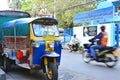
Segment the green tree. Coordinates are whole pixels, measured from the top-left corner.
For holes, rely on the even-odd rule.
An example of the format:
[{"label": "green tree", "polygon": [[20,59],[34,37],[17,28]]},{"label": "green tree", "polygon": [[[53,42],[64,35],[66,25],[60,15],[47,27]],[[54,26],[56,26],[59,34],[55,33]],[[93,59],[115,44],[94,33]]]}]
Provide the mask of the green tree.
[{"label": "green tree", "polygon": [[[82,25],[80,24],[73,24],[73,16],[75,13],[87,11],[94,9],[95,7],[96,2],[95,1],[97,0],[92,0],[92,1],[90,0],[21,0],[21,10],[29,12],[34,16],[38,16],[37,15],[40,11],[40,10],[44,9],[48,10],[46,11],[52,14],[56,14],[56,18],[58,19],[59,23],[59,27],[63,27],[63,28],[75,26]],[[44,10],[43,13],[45,13]],[[91,2],[93,1],[93,3]]]},{"label": "green tree", "polygon": [[[69,1],[69,5],[67,2],[65,6],[65,2],[64,5],[61,7],[66,6],[63,8],[67,9],[60,12],[57,12],[57,18],[59,21],[59,27],[63,27],[64,28],[74,26],[78,26],[82,24],[73,24],[73,17],[75,13],[77,13],[91,10],[95,8],[95,5],[93,4],[84,4],[91,1],[89,0],[82,0],[78,2],[79,1],[75,0],[73,1],[75,2]],[[77,4],[79,3],[82,5],[80,6],[76,6],[75,8],[71,6],[75,6],[73,5]],[[68,8],[66,8],[67,5]],[[59,3],[60,5],[60,2]]]},{"label": "green tree", "polygon": [[28,11],[28,12],[32,10],[32,8],[34,5],[32,2],[32,0],[22,0],[21,3],[21,9],[24,11]]}]

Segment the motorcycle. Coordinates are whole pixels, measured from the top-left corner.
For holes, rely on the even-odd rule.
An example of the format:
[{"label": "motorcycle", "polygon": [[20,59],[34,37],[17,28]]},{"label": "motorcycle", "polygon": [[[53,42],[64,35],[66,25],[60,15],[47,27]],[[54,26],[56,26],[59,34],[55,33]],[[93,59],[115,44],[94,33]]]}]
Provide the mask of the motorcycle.
[{"label": "motorcycle", "polygon": [[73,44],[68,44],[68,46],[70,50],[70,52],[75,51],[79,51],[81,54],[83,51],[83,47],[79,44],[81,43],[77,41]]},{"label": "motorcycle", "polygon": [[83,55],[83,58],[84,62],[89,63],[91,61],[101,62],[105,63],[107,67],[112,68],[115,66],[116,66],[118,59],[118,54],[119,56],[118,51],[117,49],[119,48],[112,47],[108,47],[108,46],[105,48],[95,50],[97,54],[96,56],[98,57],[95,59],[93,57],[91,54],[92,54],[90,50],[90,47],[95,44],[96,41],[91,41],[91,44],[83,44],[84,46],[84,51],[82,57]]}]

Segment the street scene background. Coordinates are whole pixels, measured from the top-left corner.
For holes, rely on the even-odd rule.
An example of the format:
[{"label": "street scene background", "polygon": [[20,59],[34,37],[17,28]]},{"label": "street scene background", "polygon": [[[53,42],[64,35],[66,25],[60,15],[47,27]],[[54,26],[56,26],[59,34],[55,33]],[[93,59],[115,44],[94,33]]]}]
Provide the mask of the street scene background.
[{"label": "street scene background", "polygon": [[[100,32],[99,30],[100,26],[105,25],[106,27],[106,32],[108,32],[109,38],[108,46],[114,46],[119,47],[120,39],[120,0],[1,0],[0,6],[1,4],[0,10],[2,11],[7,10],[20,11],[24,11],[30,14],[29,18],[30,17],[38,17],[47,16],[52,17],[58,20],[58,30],[62,29],[62,34],[60,34],[61,42],[63,49],[62,48],[61,60],[60,65],[58,71],[59,75],[58,80],[120,80],[120,57],[117,64],[114,68],[109,68],[103,63],[92,61],[89,63],[85,63],[82,58],[82,53],[78,52],[79,51],[73,52],[75,51],[71,52],[70,51],[66,45],[68,44],[74,34],[76,34],[79,39],[81,40],[82,44],[84,43],[88,43],[88,40],[93,37]],[[34,72],[32,75],[29,70],[16,66],[12,66],[13,68],[11,72],[5,73],[6,77],[7,80],[44,80],[44,74],[40,71]],[[10,19],[14,18],[15,16],[14,14],[10,14],[13,16],[6,15],[7,16],[1,13],[0,17],[5,17],[4,19],[0,18],[1,27],[3,23],[4,22],[8,21],[8,16],[10,17]],[[0,42],[2,42],[2,37],[0,37]],[[2,31],[0,31],[1,32],[0,36],[2,36]],[[92,26],[92,30],[90,32],[90,30]],[[23,33],[22,31],[19,32]]]}]

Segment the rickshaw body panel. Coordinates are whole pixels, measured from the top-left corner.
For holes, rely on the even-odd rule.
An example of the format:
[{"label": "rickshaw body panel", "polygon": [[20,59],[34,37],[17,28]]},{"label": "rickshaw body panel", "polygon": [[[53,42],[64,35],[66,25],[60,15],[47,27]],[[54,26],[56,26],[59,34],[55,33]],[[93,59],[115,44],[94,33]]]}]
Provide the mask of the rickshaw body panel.
[{"label": "rickshaw body panel", "polygon": [[60,63],[61,57],[61,49],[62,45],[61,47],[61,41],[59,40],[55,40],[55,42],[54,51],[60,55],[57,59],[57,62]]},{"label": "rickshaw body panel", "polygon": [[[33,64],[41,64],[40,58],[41,58],[46,55],[48,55],[52,52],[49,52],[45,51],[45,41],[40,41],[40,46],[37,48],[33,48]],[[58,58],[57,56],[57,63],[60,63],[61,50],[61,45],[60,40],[55,40],[54,42],[55,46],[54,47],[54,51],[60,55]]]},{"label": "rickshaw body panel", "polygon": [[33,64],[41,64],[41,62],[40,58],[45,52],[45,42],[44,41],[40,41],[40,46],[37,48],[34,47],[33,50]]}]

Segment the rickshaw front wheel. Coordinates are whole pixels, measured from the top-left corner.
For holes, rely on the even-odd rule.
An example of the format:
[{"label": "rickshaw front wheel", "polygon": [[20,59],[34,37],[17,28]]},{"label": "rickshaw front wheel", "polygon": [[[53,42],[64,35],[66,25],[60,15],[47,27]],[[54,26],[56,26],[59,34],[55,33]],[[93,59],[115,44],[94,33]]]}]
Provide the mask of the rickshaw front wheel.
[{"label": "rickshaw front wheel", "polygon": [[47,76],[48,80],[58,80],[58,69],[56,64],[52,63],[50,63],[49,66]]}]

